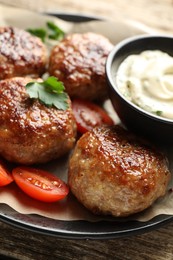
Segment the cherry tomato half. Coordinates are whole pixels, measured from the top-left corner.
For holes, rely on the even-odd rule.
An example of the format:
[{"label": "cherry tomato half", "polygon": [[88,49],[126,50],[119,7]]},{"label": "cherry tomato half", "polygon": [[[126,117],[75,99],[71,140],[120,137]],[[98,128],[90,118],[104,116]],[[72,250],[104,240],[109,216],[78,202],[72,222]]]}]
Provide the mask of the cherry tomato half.
[{"label": "cherry tomato half", "polygon": [[73,112],[76,122],[78,130],[82,134],[88,131],[93,129],[95,126],[99,126],[103,124],[112,125],[114,124],[113,121],[106,112],[105,110],[104,110],[99,106],[91,102],[78,99],[74,99],[76,100],[73,100],[72,105]]},{"label": "cherry tomato half", "polygon": [[13,183],[13,178],[11,174],[7,169],[5,165],[1,160],[0,163],[0,186],[5,186],[11,183],[12,181]]},{"label": "cherry tomato half", "polygon": [[35,199],[46,202],[54,202],[62,199],[67,196],[68,192],[69,194],[69,189],[67,185],[61,180],[57,177],[46,171],[39,169],[28,167],[23,166],[15,168],[14,168],[12,172],[14,179],[16,183],[26,194]]}]

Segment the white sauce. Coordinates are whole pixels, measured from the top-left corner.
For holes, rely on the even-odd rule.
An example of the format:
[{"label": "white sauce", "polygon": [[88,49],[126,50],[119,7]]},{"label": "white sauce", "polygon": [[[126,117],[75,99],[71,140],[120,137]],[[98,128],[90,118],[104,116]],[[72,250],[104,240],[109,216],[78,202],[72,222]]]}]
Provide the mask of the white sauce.
[{"label": "white sauce", "polygon": [[173,119],[173,58],[166,53],[159,51],[160,50],[152,51],[148,50],[143,52],[138,55],[137,54],[128,56],[122,63],[119,68],[116,76],[117,82],[118,87],[122,94],[132,102],[143,109],[147,111],[155,114],[169,119]]}]

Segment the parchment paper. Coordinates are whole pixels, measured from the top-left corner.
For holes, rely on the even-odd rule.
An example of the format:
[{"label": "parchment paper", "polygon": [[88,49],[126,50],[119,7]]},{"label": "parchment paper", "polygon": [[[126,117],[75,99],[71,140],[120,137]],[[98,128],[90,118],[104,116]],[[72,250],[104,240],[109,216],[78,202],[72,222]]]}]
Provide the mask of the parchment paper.
[{"label": "parchment paper", "polygon": [[[0,6],[0,26],[7,25],[15,26],[22,29],[44,27],[47,21],[53,21],[67,33],[76,32],[86,32],[90,31],[100,33],[110,39],[114,45],[123,39],[133,35],[150,33],[151,34],[158,34],[159,32],[153,29],[137,23],[133,21],[125,21],[119,19],[115,22],[98,21],[81,23],[69,23],[53,17],[43,15],[20,9],[2,6]],[[102,219],[109,219],[109,217],[107,218],[95,216],[82,206],[71,194],[64,200],[54,203],[43,203],[30,198],[17,188],[15,184],[13,183],[8,186],[0,188],[0,210],[5,203],[18,212],[24,214],[36,214],[50,218],[60,220],[79,220],[98,221]],[[139,214],[134,215],[129,219],[136,219],[140,221],[146,221],[160,214],[167,214],[173,215],[173,193],[171,188],[173,184],[173,180],[171,180],[166,195],[161,199],[154,203],[151,207]],[[40,166],[38,167],[49,171],[57,175],[64,180],[67,181],[67,177],[68,155],[62,158]],[[173,146],[166,150],[170,163],[170,168],[172,173],[173,167]],[[106,108],[116,122],[118,119],[116,114],[112,109],[109,99],[105,104]]]}]

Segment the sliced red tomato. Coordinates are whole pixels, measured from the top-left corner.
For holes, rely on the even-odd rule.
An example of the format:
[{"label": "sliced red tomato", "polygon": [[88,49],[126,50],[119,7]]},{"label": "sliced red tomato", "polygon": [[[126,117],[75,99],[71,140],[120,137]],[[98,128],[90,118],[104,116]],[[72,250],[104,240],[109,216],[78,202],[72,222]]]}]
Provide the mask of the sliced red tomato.
[{"label": "sliced red tomato", "polygon": [[106,112],[105,110],[104,110],[99,106],[91,102],[78,99],[74,99],[72,103],[72,107],[78,130],[82,134],[93,129],[94,127],[99,126],[105,124],[109,125],[113,125],[114,124],[113,121]]},{"label": "sliced red tomato", "polygon": [[5,165],[1,160],[0,163],[0,186],[5,186],[11,183],[13,180],[12,174],[8,171]]},{"label": "sliced red tomato", "polygon": [[14,168],[12,171],[13,176],[16,183],[26,194],[35,199],[46,202],[54,202],[62,199],[66,197],[69,192],[69,189],[67,185],[61,180],[56,176],[46,171],[39,169],[28,167],[22,166],[20,167]]}]

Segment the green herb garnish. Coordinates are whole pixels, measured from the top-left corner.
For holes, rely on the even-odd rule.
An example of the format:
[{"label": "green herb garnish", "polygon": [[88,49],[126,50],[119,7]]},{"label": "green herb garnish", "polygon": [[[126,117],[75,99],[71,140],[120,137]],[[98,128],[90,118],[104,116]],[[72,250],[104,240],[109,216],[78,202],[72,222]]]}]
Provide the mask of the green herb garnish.
[{"label": "green herb garnish", "polygon": [[51,107],[53,106],[61,110],[65,110],[68,108],[68,104],[67,101],[68,97],[67,93],[64,92],[65,89],[63,83],[60,81],[55,77],[51,76],[52,77],[48,77],[45,81],[41,82],[29,82],[26,86],[26,90],[30,97],[30,98],[35,99],[37,99],[47,106]]},{"label": "green herb garnish", "polygon": [[158,111],[160,110],[156,111],[156,115],[161,116],[162,115],[162,111]]},{"label": "green herb garnish", "polygon": [[63,30],[59,28],[56,24],[51,21],[48,21],[46,24],[46,28],[32,28],[34,29],[30,28],[26,30],[31,33],[31,34],[36,36],[39,37],[44,43],[46,40],[46,38],[55,40],[59,40],[63,38],[65,34]]},{"label": "green herb garnish", "polygon": [[49,27],[50,33],[49,32],[48,36],[50,39],[58,40],[63,38],[65,34],[61,29],[52,22],[48,21],[47,24],[48,29]]},{"label": "green herb garnish", "polygon": [[46,30],[42,28],[39,28],[35,29],[27,29],[27,31],[33,35],[38,37],[44,42],[45,42],[46,34]]}]

